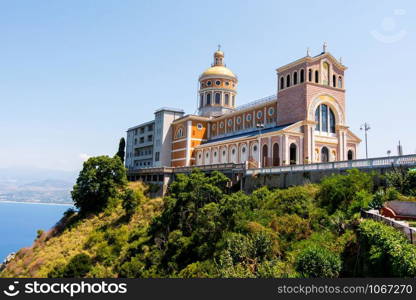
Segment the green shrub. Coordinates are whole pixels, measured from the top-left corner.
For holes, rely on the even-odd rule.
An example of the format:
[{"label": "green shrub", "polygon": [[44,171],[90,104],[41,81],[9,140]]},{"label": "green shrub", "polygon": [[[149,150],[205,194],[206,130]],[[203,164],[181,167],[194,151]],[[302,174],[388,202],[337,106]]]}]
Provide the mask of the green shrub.
[{"label": "green shrub", "polygon": [[278,235],[279,239],[284,241],[286,246],[292,242],[300,240],[305,239],[312,233],[308,220],[302,218],[297,215],[285,215],[279,216],[274,218],[270,224],[270,226]]},{"label": "green shrub", "polygon": [[198,261],[188,265],[183,269],[179,272],[178,277],[183,278],[212,278],[215,274],[216,276],[216,272],[214,267],[210,261],[206,261],[202,262]]},{"label": "green shrub", "polygon": [[334,213],[338,209],[348,211],[350,204],[356,200],[360,201],[363,199],[357,199],[358,192],[365,191],[371,193],[373,184],[372,177],[370,174],[358,171],[356,168],[351,170],[348,170],[346,175],[333,175],[323,179],[320,186],[319,197],[321,205],[327,208],[327,209],[330,214]]},{"label": "green shrub", "polygon": [[400,193],[405,195],[412,196],[416,196],[416,170],[412,169],[408,170],[405,168],[395,168],[394,170],[386,174],[386,177],[388,186],[396,188]]},{"label": "green shrub", "polygon": [[273,191],[272,195],[268,196],[268,202],[265,208],[270,209],[275,209],[277,214],[297,214],[301,217],[307,218],[313,206],[316,193],[316,189],[314,186],[310,186],[301,186],[291,187],[287,189],[280,189]]},{"label": "green shrub", "polygon": [[36,239],[39,239],[42,235],[44,232],[44,230],[40,229],[38,230],[37,231]]},{"label": "green shrub", "polygon": [[142,191],[141,190],[137,190],[127,189],[123,195],[123,199],[122,206],[125,211],[127,216],[130,217],[135,213],[140,203],[144,199],[144,195]]},{"label": "green shrub", "polygon": [[304,277],[308,277],[329,278],[338,277],[339,273],[341,269],[341,260],[339,256],[330,251],[325,248],[318,246],[312,246],[304,249],[297,258],[295,266],[296,270]]},{"label": "green shrub", "polygon": [[373,195],[368,192],[369,191],[363,190],[361,190],[356,193],[354,198],[351,202],[347,210],[348,214],[347,216],[349,217],[358,212],[362,209],[367,210],[369,207],[369,205],[373,199]]},{"label": "green shrub", "polygon": [[93,265],[92,259],[87,255],[83,253],[76,255],[69,261],[67,265],[62,266],[58,266],[52,271],[48,275],[48,277],[53,278],[83,278],[91,269]]},{"label": "green shrub", "polygon": [[416,277],[416,246],[410,244],[405,236],[401,232],[394,228],[386,225],[382,223],[370,220],[364,220],[359,226],[358,232],[360,241],[363,249],[362,254],[364,262],[372,266],[372,272],[367,275],[374,276],[381,276],[385,277],[389,276],[402,277]]}]

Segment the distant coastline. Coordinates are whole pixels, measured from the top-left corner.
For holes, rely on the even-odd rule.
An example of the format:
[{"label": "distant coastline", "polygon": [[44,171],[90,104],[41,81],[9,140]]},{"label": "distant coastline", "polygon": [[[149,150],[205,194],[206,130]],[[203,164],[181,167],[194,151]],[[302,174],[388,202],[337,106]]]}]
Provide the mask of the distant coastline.
[{"label": "distant coastline", "polygon": [[64,203],[46,202],[39,202],[21,201],[16,201],[4,200],[0,200],[0,203],[12,203],[27,204],[31,204],[48,205],[55,205],[70,206],[74,206],[74,204],[72,203]]}]

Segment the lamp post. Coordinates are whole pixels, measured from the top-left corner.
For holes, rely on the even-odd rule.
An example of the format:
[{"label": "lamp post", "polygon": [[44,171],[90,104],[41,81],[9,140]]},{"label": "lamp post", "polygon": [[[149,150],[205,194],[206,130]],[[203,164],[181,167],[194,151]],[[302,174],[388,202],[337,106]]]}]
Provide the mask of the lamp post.
[{"label": "lamp post", "polygon": [[367,134],[368,130],[370,130],[371,129],[369,124],[365,122],[365,123],[361,125],[360,130],[364,130],[365,132],[365,139],[366,153],[366,157],[368,160],[368,149]]},{"label": "lamp post", "polygon": [[259,132],[258,145],[258,165],[260,169],[262,167],[261,160],[261,131],[264,127],[264,124],[262,123],[258,123],[256,124],[256,128],[257,128]]}]

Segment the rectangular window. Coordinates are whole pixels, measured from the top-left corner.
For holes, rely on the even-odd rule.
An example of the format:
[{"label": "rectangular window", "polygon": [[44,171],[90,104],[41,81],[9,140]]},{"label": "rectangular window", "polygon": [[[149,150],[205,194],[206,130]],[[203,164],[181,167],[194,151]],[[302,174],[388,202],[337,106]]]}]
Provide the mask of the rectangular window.
[{"label": "rectangular window", "polygon": [[151,125],[148,125],[148,131],[152,131],[153,129],[153,124],[149,124]]},{"label": "rectangular window", "polygon": [[158,152],[156,152],[155,155],[155,161],[159,161],[160,157],[160,153]]},{"label": "rectangular window", "polygon": [[144,127],[140,128],[140,133],[143,134],[144,132]]},{"label": "rectangular window", "polygon": [[144,143],[144,137],[141,137],[140,139],[140,143]]},{"label": "rectangular window", "polygon": [[152,135],[148,135],[147,139],[149,143],[150,142],[153,140],[153,136]]}]

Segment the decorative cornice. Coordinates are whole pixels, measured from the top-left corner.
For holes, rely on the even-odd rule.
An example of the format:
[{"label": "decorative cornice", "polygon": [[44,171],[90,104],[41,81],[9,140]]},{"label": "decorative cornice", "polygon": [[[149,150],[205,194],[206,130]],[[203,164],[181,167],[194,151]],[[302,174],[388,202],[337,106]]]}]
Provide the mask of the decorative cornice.
[{"label": "decorative cornice", "polygon": [[319,55],[314,57],[310,57],[306,56],[295,61],[291,63],[285,65],[276,69],[277,73],[280,73],[285,71],[293,67],[302,63],[312,63],[326,57],[327,58],[331,60],[338,68],[344,71],[348,68],[342,64],[334,57],[328,52],[324,52],[326,53],[322,53]]},{"label": "decorative cornice", "polygon": [[206,122],[210,121],[210,118],[202,116],[194,115],[186,115],[182,117],[173,121],[172,124],[176,124],[189,120],[193,120],[208,121]]}]

